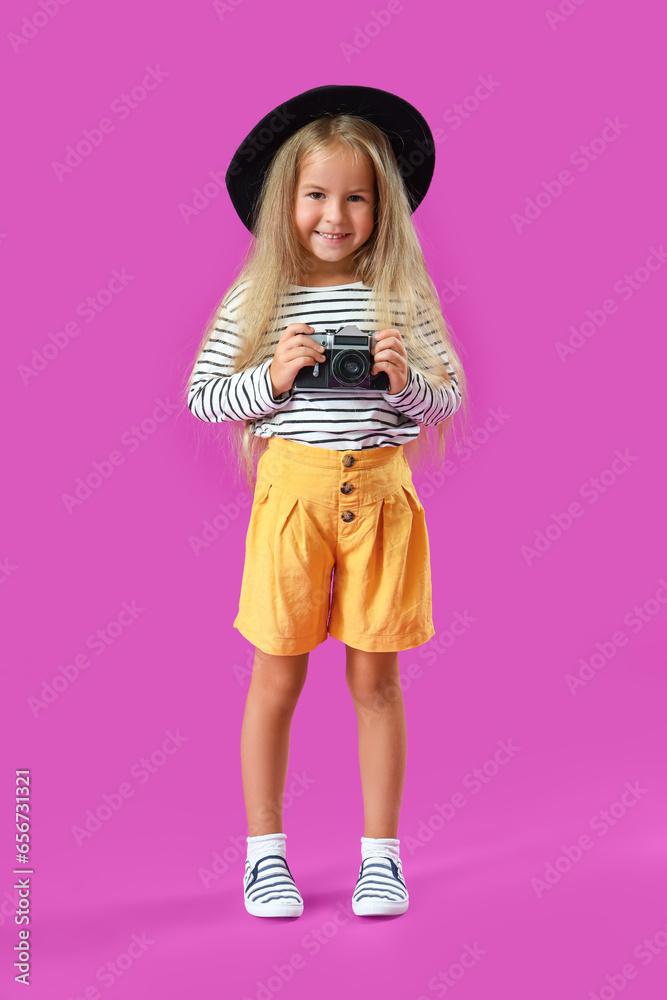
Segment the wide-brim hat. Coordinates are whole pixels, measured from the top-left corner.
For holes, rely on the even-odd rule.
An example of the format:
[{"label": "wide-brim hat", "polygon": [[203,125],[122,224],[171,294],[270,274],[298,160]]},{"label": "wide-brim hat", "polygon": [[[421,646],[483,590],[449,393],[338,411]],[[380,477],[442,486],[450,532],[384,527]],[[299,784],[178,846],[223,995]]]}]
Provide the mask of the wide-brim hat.
[{"label": "wide-brim hat", "polygon": [[435,145],[432,133],[425,119],[415,107],[401,97],[379,88],[351,85],[327,85],[311,89],[286,101],[272,110],[259,121],[236,150],[226,173],[225,181],[234,208],[246,227],[252,232],[256,202],[265,174],[274,155],[283,143],[303,126],[325,114],[349,114],[365,118],[385,132],[393,149],[404,183],[412,213],[419,206],[429,188],[435,165]]}]

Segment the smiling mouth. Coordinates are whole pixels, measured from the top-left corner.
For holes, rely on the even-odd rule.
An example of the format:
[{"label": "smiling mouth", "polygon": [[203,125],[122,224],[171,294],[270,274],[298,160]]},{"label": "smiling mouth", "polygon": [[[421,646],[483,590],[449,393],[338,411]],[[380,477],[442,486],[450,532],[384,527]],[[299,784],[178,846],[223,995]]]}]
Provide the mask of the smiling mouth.
[{"label": "smiling mouth", "polygon": [[339,234],[333,234],[315,231],[317,235],[331,242],[336,242],[341,240],[352,234],[347,233]]}]

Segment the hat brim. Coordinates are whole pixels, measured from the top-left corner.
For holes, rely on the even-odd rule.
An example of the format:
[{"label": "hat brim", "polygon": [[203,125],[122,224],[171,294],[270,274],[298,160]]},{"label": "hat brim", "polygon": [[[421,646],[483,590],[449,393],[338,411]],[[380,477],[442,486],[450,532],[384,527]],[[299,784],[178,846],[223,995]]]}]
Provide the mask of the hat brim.
[{"label": "hat brim", "polygon": [[226,173],[225,182],[234,208],[246,227],[252,232],[256,202],[267,169],[275,153],[288,138],[309,122],[325,114],[349,114],[366,118],[386,133],[396,157],[413,213],[423,199],[432,179],[435,163],[435,143],[427,122],[417,109],[403,98],[378,88],[352,85],[326,85],[309,90],[290,99],[272,110],[259,121],[236,150]]}]

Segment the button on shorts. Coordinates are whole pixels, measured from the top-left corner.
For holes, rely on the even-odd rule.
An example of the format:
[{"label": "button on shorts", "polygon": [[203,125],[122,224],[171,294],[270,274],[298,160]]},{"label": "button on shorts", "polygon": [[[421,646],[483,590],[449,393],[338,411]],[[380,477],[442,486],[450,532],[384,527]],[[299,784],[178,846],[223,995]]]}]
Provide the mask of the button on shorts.
[{"label": "button on shorts", "polygon": [[349,451],[329,450],[272,436],[260,459],[245,545],[245,557],[238,612],[232,626],[261,651],[276,655],[293,655],[311,651],[329,635],[359,650],[389,652],[415,648],[433,637],[430,555],[425,513],[412,481],[412,473],[401,445]]}]

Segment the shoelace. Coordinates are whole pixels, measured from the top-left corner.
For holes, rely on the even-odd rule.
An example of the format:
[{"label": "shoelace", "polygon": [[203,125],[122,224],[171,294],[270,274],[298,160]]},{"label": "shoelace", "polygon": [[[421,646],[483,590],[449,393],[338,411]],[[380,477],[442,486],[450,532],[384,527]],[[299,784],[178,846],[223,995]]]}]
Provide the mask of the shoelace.
[{"label": "shoelace", "polygon": [[250,868],[250,862],[246,860],[245,885],[244,889],[246,898],[252,902],[270,902],[275,901],[304,902],[297,888],[286,860],[281,855],[267,855],[256,862],[254,867]]},{"label": "shoelace", "polygon": [[361,865],[357,882],[353,895],[353,899],[372,898],[395,900],[403,900],[408,898],[407,888],[402,876],[402,866],[400,860],[397,864],[391,857],[371,857],[363,860]]}]

